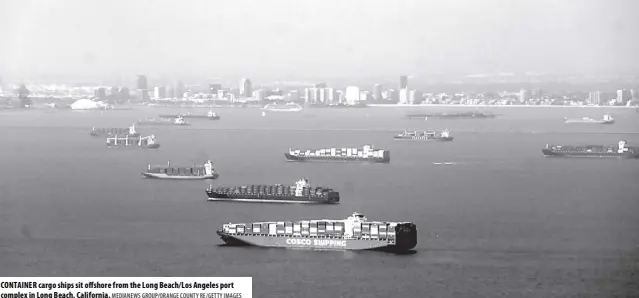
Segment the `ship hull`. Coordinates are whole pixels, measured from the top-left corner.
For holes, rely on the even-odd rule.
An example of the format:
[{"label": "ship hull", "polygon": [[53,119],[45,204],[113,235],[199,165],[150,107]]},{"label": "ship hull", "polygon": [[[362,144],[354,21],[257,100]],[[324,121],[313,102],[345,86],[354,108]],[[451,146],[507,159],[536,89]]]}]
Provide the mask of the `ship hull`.
[{"label": "ship hull", "polygon": [[231,195],[207,190],[208,201],[242,202],[261,203],[270,203],[293,204],[338,204],[340,200],[329,200],[328,198],[312,197],[306,196],[302,197],[278,195],[261,195],[239,194],[233,194]]},{"label": "ship hull", "polygon": [[439,119],[481,119],[496,118],[496,116],[494,115],[439,115],[419,114],[411,114],[406,116],[406,118],[411,119],[422,119],[426,118]]},{"label": "ship hull", "polygon": [[125,149],[123,148],[131,149],[135,148],[144,149],[158,149],[160,146],[160,144],[155,144],[151,145],[143,146],[134,145],[124,146],[126,145],[107,146],[107,148],[112,149]]},{"label": "ship hull", "polygon": [[547,157],[567,157],[590,158],[618,158],[635,159],[639,158],[639,153],[613,153],[591,152],[562,152],[554,151],[550,149],[542,149],[542,153]]},{"label": "ship hull", "polygon": [[321,238],[292,237],[252,235],[233,235],[227,234],[221,231],[216,232],[227,245],[240,246],[251,246],[271,248],[285,248],[300,249],[323,250],[333,250],[342,251],[349,250],[353,251],[372,250],[379,250],[393,252],[404,252],[409,251],[416,246],[416,242],[402,247],[392,243],[387,240],[369,239]]},{"label": "ship hull", "polygon": [[[181,115],[183,118],[188,119],[201,119],[216,120],[220,120],[220,116],[210,116],[210,117],[207,115]],[[159,115],[159,118],[166,119],[175,119],[179,117],[180,115]]]},{"label": "ship hull", "polygon": [[288,161],[303,162],[359,162],[382,163],[390,163],[390,157],[376,158],[354,157],[332,156],[297,156],[286,153],[284,154]]},{"label": "ship hull", "polygon": [[403,141],[419,141],[426,142],[430,141],[445,142],[453,141],[454,137],[438,137],[434,138],[422,137],[412,137],[396,136],[395,135],[394,140]]},{"label": "ship hull", "polygon": [[138,122],[138,125],[149,126],[186,126],[191,125],[187,123],[179,124],[168,122]]},{"label": "ship hull", "polygon": [[168,175],[164,173],[148,173],[144,172],[146,173],[141,173],[144,178],[153,179],[177,180],[213,180],[218,178],[219,176],[218,174],[210,175],[190,175],[192,176],[184,175],[182,176],[178,175]]},{"label": "ship hull", "polygon": [[595,120],[590,121],[580,120],[566,120],[565,123],[568,124],[612,124],[615,122],[613,121]]},{"label": "ship hull", "polygon": [[106,133],[95,133],[93,132],[89,134],[94,137],[112,137],[117,136],[121,138],[129,137],[130,138],[138,138],[142,135],[138,133],[134,134],[124,134]]}]

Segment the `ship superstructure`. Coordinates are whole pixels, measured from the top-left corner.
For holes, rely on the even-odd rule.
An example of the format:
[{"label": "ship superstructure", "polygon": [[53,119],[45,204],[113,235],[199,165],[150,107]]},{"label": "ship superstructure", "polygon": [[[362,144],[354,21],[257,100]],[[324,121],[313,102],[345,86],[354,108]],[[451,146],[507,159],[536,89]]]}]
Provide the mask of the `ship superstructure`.
[{"label": "ship superstructure", "polygon": [[390,151],[388,150],[376,148],[372,145],[365,145],[360,148],[329,148],[310,150],[312,149],[295,149],[289,148],[289,152],[284,154],[287,160],[292,161],[335,161],[344,162],[342,161],[361,162],[390,163]]}]

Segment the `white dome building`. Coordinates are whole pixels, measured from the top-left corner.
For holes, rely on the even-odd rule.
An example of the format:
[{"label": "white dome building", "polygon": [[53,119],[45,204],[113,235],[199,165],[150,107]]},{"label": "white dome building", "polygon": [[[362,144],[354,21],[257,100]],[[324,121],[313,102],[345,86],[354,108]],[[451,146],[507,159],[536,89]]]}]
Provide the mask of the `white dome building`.
[{"label": "white dome building", "polygon": [[99,109],[106,108],[104,104],[100,102],[96,102],[88,99],[80,99],[71,104],[71,109],[76,110],[84,110]]}]

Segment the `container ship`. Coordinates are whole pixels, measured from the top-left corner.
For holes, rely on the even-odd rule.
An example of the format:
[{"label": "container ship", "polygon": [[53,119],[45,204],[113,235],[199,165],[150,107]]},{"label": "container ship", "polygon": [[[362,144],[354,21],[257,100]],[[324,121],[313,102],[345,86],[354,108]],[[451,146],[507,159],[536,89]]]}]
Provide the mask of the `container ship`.
[{"label": "container ship", "polygon": [[417,229],[415,224],[410,222],[392,222],[370,221],[362,214],[355,212],[346,219],[338,220],[325,219],[317,220],[280,221],[226,224],[216,232],[227,245],[268,247],[279,248],[299,248],[329,250],[377,250],[401,253],[410,252],[417,244]]},{"label": "container ship", "polygon": [[451,136],[451,135],[449,130],[445,130],[438,132],[433,131],[411,130],[406,130],[401,133],[394,136],[394,140],[418,141],[451,141],[455,138]]},{"label": "container ship", "polygon": [[311,150],[297,149],[289,149],[289,152],[285,154],[286,159],[290,161],[328,161],[351,162],[363,162],[386,163],[390,163],[390,151],[383,149],[377,149],[370,145],[365,145],[360,148],[331,148]]},{"label": "container ship", "polygon": [[220,116],[215,112],[214,113],[211,108],[207,114],[199,114],[183,113],[175,115],[169,115],[167,114],[159,115],[159,118],[164,119],[175,119],[181,117],[185,119],[189,118],[194,119],[201,119],[216,120],[220,120]]},{"label": "container ship", "polygon": [[477,112],[463,112],[461,113],[423,113],[407,114],[405,118],[414,119],[414,118],[423,119],[433,118],[436,119],[444,119],[448,118],[455,119],[476,119],[491,118],[495,118],[497,115]]},{"label": "container ship", "polygon": [[170,119],[166,119],[160,118],[158,119],[152,118],[138,121],[138,125],[177,125],[182,126],[191,125],[183,119],[185,118],[181,116],[176,117],[178,118]]},{"label": "container ship", "polygon": [[116,136],[106,138],[106,142],[107,148],[132,148],[153,149],[157,149],[161,145],[155,142],[155,136],[153,135],[145,137],[130,137],[126,136],[124,137],[120,137],[116,135]]},{"label": "container ship", "polygon": [[291,103],[283,104],[269,104],[265,105],[262,109],[263,110],[274,112],[299,112],[303,110],[302,106],[298,104],[290,102]]},{"label": "container ship", "polygon": [[616,145],[611,145],[607,146],[599,145],[572,146],[566,145],[555,145],[547,144],[546,148],[542,149],[543,154],[548,157],[580,157],[603,158],[639,158],[639,147],[626,147],[627,142],[622,140]]},{"label": "container ship", "polygon": [[119,135],[120,136],[139,137],[140,135],[141,134],[136,131],[135,124],[134,124],[128,128],[95,128],[94,126],[90,134],[92,136],[98,137]]},{"label": "container ship", "polygon": [[143,178],[175,180],[195,180],[216,179],[220,176],[213,168],[213,163],[209,159],[203,166],[183,167],[172,167],[170,161],[165,165],[148,165],[147,171],[142,173]]},{"label": "container ship", "polygon": [[247,185],[231,187],[215,187],[210,186],[206,191],[209,201],[227,201],[248,202],[271,203],[291,203],[314,204],[339,204],[339,193],[330,188],[322,187],[311,187],[308,179],[304,178],[296,182],[295,185],[283,185],[279,184],[273,185]]},{"label": "container ship", "polygon": [[602,119],[595,119],[587,117],[579,118],[565,118],[565,123],[568,124],[584,123],[587,124],[612,124],[615,122],[612,116],[610,115],[604,115]]}]

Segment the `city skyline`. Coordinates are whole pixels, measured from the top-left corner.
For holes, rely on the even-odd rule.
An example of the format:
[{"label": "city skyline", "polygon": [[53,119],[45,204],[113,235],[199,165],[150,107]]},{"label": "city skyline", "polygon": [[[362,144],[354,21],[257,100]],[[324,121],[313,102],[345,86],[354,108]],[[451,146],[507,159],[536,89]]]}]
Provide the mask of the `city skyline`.
[{"label": "city skyline", "polygon": [[9,26],[0,26],[0,36],[7,46],[0,49],[0,75],[7,77],[34,77],[53,74],[76,76],[109,77],[144,73],[150,76],[206,76],[212,74],[228,77],[250,77],[258,81],[279,78],[329,77],[338,74],[343,77],[412,75],[459,73],[474,74],[512,72],[607,74],[639,73],[639,42],[631,36],[639,35],[639,20],[632,13],[638,5],[633,1],[497,1],[450,1],[446,3],[407,0],[398,2],[364,1],[270,1],[266,3],[255,1],[216,2],[192,0],[151,5],[143,1],[112,2],[108,1],[9,1],[0,4],[0,11]]}]

